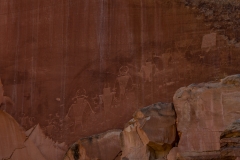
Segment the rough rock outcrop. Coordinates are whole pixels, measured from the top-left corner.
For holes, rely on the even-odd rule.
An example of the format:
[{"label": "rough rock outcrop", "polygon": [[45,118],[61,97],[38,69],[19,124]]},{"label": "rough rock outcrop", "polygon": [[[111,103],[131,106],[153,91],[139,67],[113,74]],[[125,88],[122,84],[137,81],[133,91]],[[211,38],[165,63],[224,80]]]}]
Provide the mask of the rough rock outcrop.
[{"label": "rough rock outcrop", "polygon": [[81,139],[72,145],[65,156],[64,160],[112,160],[116,160],[121,157],[118,156],[121,154],[121,145],[120,136],[121,130],[113,130],[97,135]]},{"label": "rough rock outcrop", "polygon": [[239,119],[236,121],[227,128],[221,135],[221,141],[220,139],[221,148],[220,153],[221,151],[221,157],[236,159],[238,157],[240,160],[240,119]]},{"label": "rough rock outcrop", "polygon": [[165,159],[167,154],[171,149],[176,139],[175,112],[171,103],[158,103],[141,109],[134,114],[134,118],[130,120],[124,129],[121,135],[122,145],[122,159],[132,160],[137,159],[145,160],[154,159]]},{"label": "rough rock outcrop", "polygon": [[37,148],[38,148],[41,153],[46,159],[47,160],[58,160],[63,159],[64,155],[66,152],[68,148],[66,144],[64,142],[62,143],[55,142],[44,134],[40,126],[38,125],[36,125],[36,126],[26,132],[27,137],[28,137],[27,141],[32,141]]},{"label": "rough rock outcrop", "polygon": [[173,99],[176,112],[177,116],[177,128],[180,139],[177,150],[177,157],[185,159],[220,159],[220,136],[227,126],[228,126],[236,120],[240,118],[240,111],[239,113],[240,105],[240,75],[234,75],[225,78],[219,83],[211,83],[193,84],[187,87],[180,88],[175,94]]},{"label": "rough rock outcrop", "polygon": [[23,130],[15,120],[9,115],[5,112],[0,110],[0,139],[1,143],[0,148],[0,159],[3,160],[37,160],[46,160],[42,155],[38,149],[32,142],[33,141],[25,141],[26,137]]}]

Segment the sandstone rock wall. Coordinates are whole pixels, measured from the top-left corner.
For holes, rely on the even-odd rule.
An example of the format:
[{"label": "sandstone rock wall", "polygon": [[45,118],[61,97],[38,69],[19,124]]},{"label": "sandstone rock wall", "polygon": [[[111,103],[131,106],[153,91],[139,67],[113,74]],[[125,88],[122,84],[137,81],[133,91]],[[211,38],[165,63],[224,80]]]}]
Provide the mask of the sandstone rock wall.
[{"label": "sandstone rock wall", "polygon": [[[69,144],[73,143],[76,139],[103,132],[115,128],[123,128],[123,124],[131,118],[131,114],[138,109],[160,101],[165,102],[171,102],[173,93],[180,87],[190,84],[219,79],[227,75],[239,73],[239,49],[237,44],[238,40],[238,19],[239,9],[236,3],[225,4],[206,1],[160,0],[90,0],[20,0],[16,1],[0,0],[0,75],[5,90],[4,94],[12,99],[14,103],[8,102],[1,107],[15,118],[22,127],[28,129],[39,123],[47,135],[55,140]],[[73,112],[74,108],[78,112]],[[70,130],[71,136],[68,136]]]}]

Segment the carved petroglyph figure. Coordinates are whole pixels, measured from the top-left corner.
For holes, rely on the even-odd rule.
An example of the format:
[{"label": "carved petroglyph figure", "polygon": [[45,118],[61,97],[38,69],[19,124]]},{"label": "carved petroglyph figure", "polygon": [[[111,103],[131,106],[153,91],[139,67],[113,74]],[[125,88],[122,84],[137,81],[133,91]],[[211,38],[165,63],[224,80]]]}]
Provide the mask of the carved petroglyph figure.
[{"label": "carved petroglyph figure", "polygon": [[104,109],[105,111],[111,108],[113,99],[115,94],[115,92],[111,92],[111,88],[110,87],[107,87],[103,88],[103,94],[101,95],[99,95],[100,100],[100,104],[101,102],[104,106]]},{"label": "carved petroglyph figure", "polygon": [[179,53],[184,53],[185,54],[188,50],[191,45],[194,45],[194,39],[186,39],[184,40],[183,40],[175,42],[175,47]]},{"label": "carved petroglyph figure", "polygon": [[204,49],[208,49],[208,52],[212,47],[216,46],[216,38],[217,34],[215,33],[212,33],[204,35],[202,39],[202,43],[201,48]]},{"label": "carved petroglyph figure", "polygon": [[121,99],[125,97],[126,91],[127,86],[130,80],[132,83],[132,80],[130,75],[129,72],[128,74],[129,70],[128,66],[122,66],[119,70],[119,74],[117,78],[116,77],[116,81],[115,85],[114,90],[116,90],[116,85],[120,86],[119,87],[119,98]]},{"label": "carved petroglyph figure", "polygon": [[152,77],[154,76],[156,69],[156,67],[154,63],[151,63],[153,62],[149,59],[148,59],[144,62],[146,63],[142,65],[140,72],[145,82],[150,82],[152,81]]},{"label": "carved petroglyph figure", "polygon": [[85,109],[88,108],[90,109],[92,113],[96,113],[92,110],[92,108],[87,99],[85,99],[89,97],[86,96],[86,92],[83,88],[83,94],[82,92],[81,94],[79,89],[76,93],[76,96],[72,99],[74,100],[76,99],[75,103],[71,105],[70,109],[69,107],[69,113],[68,111],[67,117],[71,119],[72,118],[74,118],[74,131],[76,126],[76,125],[80,124],[82,127],[82,121],[84,114]]}]

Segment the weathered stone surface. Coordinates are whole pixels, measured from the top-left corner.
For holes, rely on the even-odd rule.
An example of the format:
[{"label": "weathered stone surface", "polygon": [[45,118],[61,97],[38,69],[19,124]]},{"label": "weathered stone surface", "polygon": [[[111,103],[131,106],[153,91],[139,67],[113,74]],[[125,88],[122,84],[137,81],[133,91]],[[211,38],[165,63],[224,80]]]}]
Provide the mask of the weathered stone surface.
[{"label": "weathered stone surface", "polygon": [[225,130],[225,128],[236,120],[240,118],[239,105],[240,107],[240,75],[234,75],[225,78],[218,83],[211,83],[193,84],[187,87],[180,88],[175,94],[173,99],[176,112],[177,116],[177,128],[180,138],[178,146],[178,151],[179,157],[200,157],[198,158],[204,157],[210,154],[213,154],[213,158],[219,157],[220,153],[220,137],[221,133]]},{"label": "weathered stone surface", "polygon": [[155,159],[165,159],[167,155],[171,148],[175,145],[176,135],[176,130],[175,119],[176,117],[175,112],[171,103],[158,103],[138,110],[133,116],[134,118],[129,121],[126,125],[121,135],[122,145],[122,159],[127,159],[131,160],[138,159],[144,160]]},{"label": "weathered stone surface", "polygon": [[61,143],[55,142],[44,134],[40,126],[38,125],[36,125],[36,126],[26,132],[26,136],[28,137],[27,141],[32,141],[33,143],[38,149],[44,157],[47,160],[58,160],[63,159],[65,154],[67,151],[68,147],[65,143]]},{"label": "weathered stone surface", "polygon": [[46,160],[42,155],[36,146],[30,141],[25,141],[26,137],[23,130],[19,125],[11,116],[4,112],[0,110],[0,139],[1,143],[0,148],[0,159],[5,160],[9,159],[10,160],[37,160],[35,159],[42,160]]},{"label": "weathered stone surface", "polygon": [[222,133],[220,138],[221,138],[220,142],[221,146],[221,156],[224,157],[236,157],[240,158],[240,119],[238,119],[238,120],[234,122]]},{"label": "weathered stone surface", "polygon": [[[160,101],[165,102],[170,102],[176,89],[187,84],[219,79],[226,75],[235,74],[240,72],[239,62],[240,58],[239,49],[235,47],[239,35],[238,18],[239,9],[230,5],[225,5],[222,9],[208,3],[199,5],[197,0],[193,1],[175,0],[41,0],[20,0],[16,1],[0,0],[0,76],[4,85],[5,95],[11,98],[14,103],[5,103],[1,108],[13,116],[21,126],[27,130],[39,123],[47,136],[59,141],[71,144],[80,138],[95,134],[101,133],[114,128],[123,128],[123,124],[130,119],[135,110]],[[203,37],[211,33],[214,37],[209,49],[202,48]],[[213,17],[214,22],[205,22]],[[192,1],[196,6],[189,5]]]},{"label": "weathered stone surface", "polygon": [[64,160],[113,160],[117,160],[121,157],[118,156],[121,154],[121,143],[120,136],[121,130],[111,130],[111,131],[90,137],[84,138],[79,140],[71,146],[66,155],[65,156]]}]

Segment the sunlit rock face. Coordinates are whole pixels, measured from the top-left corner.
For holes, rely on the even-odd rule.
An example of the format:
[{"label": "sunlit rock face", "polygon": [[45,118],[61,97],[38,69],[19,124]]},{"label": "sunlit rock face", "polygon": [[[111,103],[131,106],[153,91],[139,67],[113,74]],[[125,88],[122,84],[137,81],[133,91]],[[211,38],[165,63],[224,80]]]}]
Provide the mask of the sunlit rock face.
[{"label": "sunlit rock face", "polygon": [[[217,8],[222,3],[208,5],[207,1],[203,4],[199,1],[169,0],[43,0],[36,1],[32,0],[11,1],[6,0],[0,0],[0,75],[6,96],[12,98],[12,103],[8,99],[1,108],[13,116],[22,127],[28,129],[39,123],[46,135],[60,142],[71,144],[80,138],[94,134],[101,133],[114,128],[123,128],[123,124],[129,120],[134,112],[138,109],[160,101],[165,102],[172,102],[172,96],[178,88],[189,84],[217,80],[227,75],[239,73],[239,32],[238,23],[239,9],[233,6],[238,4],[233,3]],[[217,15],[214,11],[222,11]]]},{"label": "sunlit rock face", "polygon": [[121,150],[121,143],[120,136],[121,130],[113,130],[97,135],[95,135],[91,137],[87,137],[79,140],[72,145],[66,154],[64,160],[114,160],[120,160]]},{"label": "sunlit rock face", "polygon": [[175,144],[176,140],[176,128],[175,121],[176,117],[175,112],[171,103],[158,103],[144,108],[134,113],[134,118],[129,121],[126,125],[121,135],[122,145],[122,160],[127,159],[131,160],[138,159],[145,160],[166,159],[166,157],[169,152]]},{"label": "sunlit rock face", "polygon": [[219,159],[221,158],[220,153],[220,136],[223,131],[231,124],[235,121],[240,118],[239,108],[240,104],[240,75],[235,75],[224,78],[218,83],[208,82],[210,83],[193,84],[187,87],[180,88],[175,94],[173,100],[177,116],[177,128],[180,139],[177,150],[177,156],[184,159],[202,159],[200,158],[210,159],[212,158]]}]

